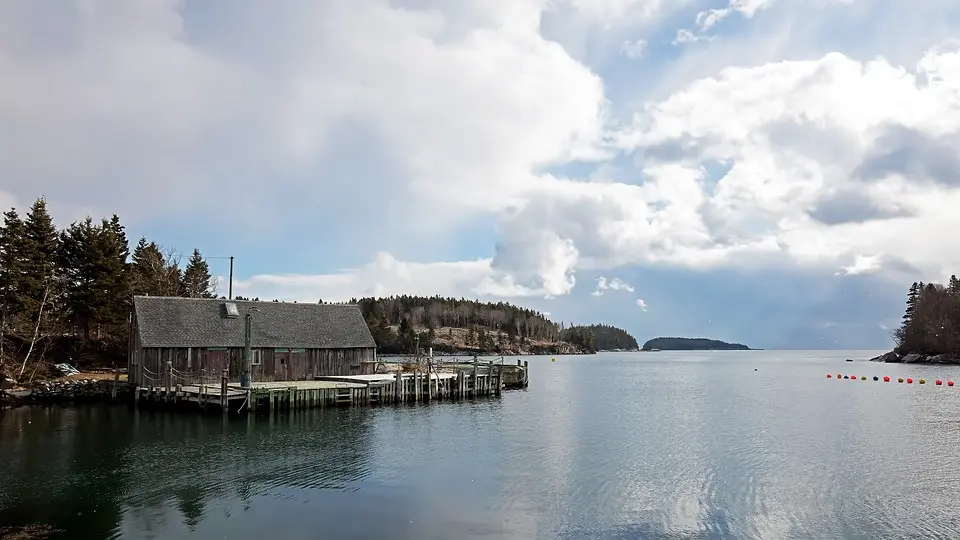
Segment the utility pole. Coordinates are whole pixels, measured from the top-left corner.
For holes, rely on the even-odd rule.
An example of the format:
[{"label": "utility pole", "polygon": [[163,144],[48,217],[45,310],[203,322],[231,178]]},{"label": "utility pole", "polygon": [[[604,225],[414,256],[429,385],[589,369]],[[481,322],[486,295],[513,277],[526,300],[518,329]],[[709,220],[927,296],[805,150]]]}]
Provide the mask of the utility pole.
[{"label": "utility pole", "polygon": [[252,386],[251,380],[252,372],[252,359],[251,340],[252,318],[251,313],[245,313],[243,362],[243,368],[241,378],[241,387],[249,390]]},{"label": "utility pole", "polygon": [[233,276],[234,272],[234,256],[229,256],[229,276],[228,295],[228,299],[232,299]]}]

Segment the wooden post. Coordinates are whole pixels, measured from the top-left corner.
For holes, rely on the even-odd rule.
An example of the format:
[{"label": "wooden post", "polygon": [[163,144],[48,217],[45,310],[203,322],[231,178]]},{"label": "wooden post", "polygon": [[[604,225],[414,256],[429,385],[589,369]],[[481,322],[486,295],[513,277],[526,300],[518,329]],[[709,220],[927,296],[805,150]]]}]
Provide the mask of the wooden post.
[{"label": "wooden post", "polygon": [[493,385],[494,379],[494,363],[492,359],[488,364],[488,371],[486,393],[489,395],[494,393],[494,389]]},{"label": "wooden post", "polygon": [[495,390],[495,395],[499,397],[501,394],[502,390],[503,362],[498,366]]},{"label": "wooden post", "polygon": [[529,372],[529,366],[528,361],[524,361],[523,384],[524,388],[528,386]]},{"label": "wooden post", "polygon": [[113,373],[113,383],[111,391],[111,400],[114,401],[117,399],[117,395],[119,382],[119,370],[114,366]]},{"label": "wooden post", "polygon": [[432,383],[432,377],[431,373],[432,369],[431,363],[432,363],[430,359],[428,359],[426,364],[427,370],[426,369],[427,387],[426,400],[428,401],[432,400],[433,396]]},{"label": "wooden post", "polygon": [[475,355],[474,360],[472,378],[472,390],[470,393],[471,397],[475,397],[477,395],[478,387],[478,383],[479,361]]},{"label": "wooden post", "polygon": [[221,401],[221,406],[224,414],[228,414],[228,406],[227,393],[229,372],[225,369],[223,372],[221,379],[221,393],[220,397]]},{"label": "wooden post", "polygon": [[165,365],[166,378],[165,390],[168,395],[171,391],[172,381],[172,361],[168,360]]}]

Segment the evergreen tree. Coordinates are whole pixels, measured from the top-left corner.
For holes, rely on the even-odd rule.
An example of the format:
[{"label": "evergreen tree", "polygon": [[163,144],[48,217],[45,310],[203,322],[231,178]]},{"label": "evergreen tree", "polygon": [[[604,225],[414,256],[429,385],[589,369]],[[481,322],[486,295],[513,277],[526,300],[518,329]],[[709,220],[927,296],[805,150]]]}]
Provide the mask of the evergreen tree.
[{"label": "evergreen tree", "polygon": [[41,312],[45,314],[40,326],[44,329],[52,317],[51,309],[57,296],[55,280],[59,242],[59,236],[51,216],[48,211],[45,199],[41,197],[36,200],[29,210],[24,221],[23,261],[25,266],[18,288],[18,293],[24,308],[24,324],[36,325]]},{"label": "evergreen tree", "polygon": [[960,295],[960,279],[957,278],[956,275],[951,275],[949,280],[947,289],[950,294],[955,295]]},{"label": "evergreen tree", "polygon": [[909,289],[906,305],[906,309],[903,318],[903,326],[907,327],[913,319],[919,299],[920,293],[920,285],[918,282],[914,282]]},{"label": "evergreen tree", "polygon": [[16,327],[16,318],[23,312],[23,304],[20,293],[22,280],[25,273],[24,246],[25,236],[24,225],[16,210],[12,208],[3,214],[3,225],[0,231],[0,331],[5,331],[10,326]]},{"label": "evergreen tree", "polygon": [[4,372],[3,367],[6,361],[6,337],[11,330],[17,328],[17,320],[23,309],[23,304],[19,294],[20,282],[24,273],[23,248],[24,234],[24,225],[16,210],[12,208],[4,214],[3,224],[0,230],[0,373]]},{"label": "evergreen tree", "polygon": [[134,295],[165,296],[182,296],[183,285],[182,272],[172,254],[165,255],[157,244],[153,242],[147,242],[145,238],[140,238],[131,258],[131,288]]},{"label": "evergreen tree", "polygon": [[102,220],[99,239],[100,251],[103,257],[103,288],[110,297],[106,310],[102,315],[100,322],[125,331],[127,318],[132,305],[132,299],[130,295],[130,265],[128,261],[130,257],[130,250],[125,228],[121,223],[118,216],[114,214],[109,220]]},{"label": "evergreen tree", "polygon": [[469,328],[466,340],[466,344],[471,345],[476,344],[477,340],[477,333],[475,325],[471,325]]},{"label": "evergreen tree", "polygon": [[187,297],[196,298],[215,298],[215,294],[213,293],[214,285],[209,269],[208,263],[204,260],[198,248],[194,250],[183,273],[183,295]]},{"label": "evergreen tree", "polygon": [[63,294],[62,303],[66,320],[80,329],[85,340],[91,340],[91,328],[105,328],[113,333],[117,326],[123,324],[129,307],[127,299],[128,279],[126,260],[129,252],[119,220],[104,220],[96,226],[89,217],[84,221],[75,223],[61,233],[58,257],[59,272]]}]

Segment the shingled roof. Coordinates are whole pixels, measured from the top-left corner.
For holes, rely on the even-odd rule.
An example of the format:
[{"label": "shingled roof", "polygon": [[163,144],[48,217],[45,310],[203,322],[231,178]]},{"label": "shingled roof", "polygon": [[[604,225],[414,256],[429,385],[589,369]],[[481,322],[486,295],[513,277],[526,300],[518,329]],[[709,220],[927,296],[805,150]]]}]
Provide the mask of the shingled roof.
[{"label": "shingled roof", "polygon": [[[253,347],[298,348],[368,348],[376,345],[358,306],[348,305],[244,301],[171,297],[134,296],[134,309],[138,324],[141,347],[242,347],[244,343],[244,314],[253,313],[251,343]],[[235,304],[240,317],[228,317],[226,306],[229,302]]]}]

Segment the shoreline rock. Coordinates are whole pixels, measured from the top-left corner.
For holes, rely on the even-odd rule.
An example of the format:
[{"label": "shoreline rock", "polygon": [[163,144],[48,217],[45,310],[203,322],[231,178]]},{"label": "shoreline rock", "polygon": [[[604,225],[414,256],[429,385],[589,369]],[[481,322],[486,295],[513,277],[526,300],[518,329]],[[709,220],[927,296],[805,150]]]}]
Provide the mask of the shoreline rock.
[{"label": "shoreline rock", "polygon": [[[24,405],[50,403],[60,403],[86,401],[110,401],[113,391],[113,381],[88,379],[71,380],[50,382],[41,382],[26,390],[0,390],[0,408],[6,408]],[[117,398],[130,391],[129,385],[125,382],[121,382],[117,388]]]},{"label": "shoreline rock", "polygon": [[871,362],[892,363],[917,364],[931,364],[960,365],[960,355],[950,353],[932,354],[910,353],[902,355],[895,351],[891,351],[870,359]]}]

